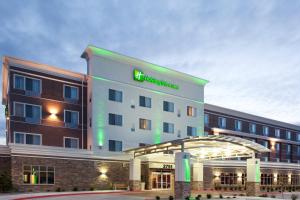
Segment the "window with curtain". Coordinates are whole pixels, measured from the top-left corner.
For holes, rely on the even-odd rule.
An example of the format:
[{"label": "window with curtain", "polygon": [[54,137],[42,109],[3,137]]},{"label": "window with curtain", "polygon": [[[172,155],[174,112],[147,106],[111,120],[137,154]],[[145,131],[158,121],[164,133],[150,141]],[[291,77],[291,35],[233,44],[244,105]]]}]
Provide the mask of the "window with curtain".
[{"label": "window with curtain", "polygon": [[25,114],[26,120],[27,122],[36,123],[40,123],[41,117],[41,110],[40,106],[35,105],[31,105],[27,104],[25,106]]},{"label": "window with curtain", "polygon": [[187,136],[197,136],[197,128],[195,127],[187,126]]},{"label": "window with curtain", "polygon": [[139,121],[139,128],[145,130],[151,130],[151,120],[145,119],[140,118]]},{"label": "window with curtain", "polygon": [[24,117],[24,113],[25,115],[24,110],[24,104],[23,103],[19,103],[15,102],[14,105],[14,115],[20,117]]},{"label": "window with curtain", "polygon": [[122,151],[122,141],[110,140],[109,141],[109,151],[120,152]]},{"label": "window with curtain", "polygon": [[64,138],[65,142],[65,148],[73,148],[78,149],[79,147],[79,139],[77,138]]},{"label": "window with curtain", "polygon": [[24,88],[24,84],[25,78],[24,77],[19,75],[15,75],[14,78],[14,88],[17,89],[24,90],[25,86]]},{"label": "window with curtain", "polygon": [[143,107],[151,108],[151,98],[143,96],[139,96],[139,104],[142,108]]},{"label": "window with curtain", "polygon": [[64,86],[64,98],[69,99],[67,100],[71,100],[73,101],[78,100],[78,88],[76,87],[65,85]]},{"label": "window with curtain", "polygon": [[168,133],[174,133],[174,125],[175,124],[171,123],[164,122],[163,125],[163,132]]},{"label": "window with curtain", "polygon": [[20,144],[37,145],[41,145],[41,135],[39,134],[23,133],[16,132],[15,135],[15,142],[16,144]]},{"label": "window with curtain", "polygon": [[174,112],[174,103],[173,102],[163,101],[163,110],[169,112]]},{"label": "window with curtain", "polygon": [[122,102],[122,91],[115,90],[113,89],[109,89],[109,100],[111,101]]},{"label": "window with curtain", "polygon": [[115,114],[109,113],[109,124],[111,125],[122,126],[122,115]]},{"label": "window with curtain", "polygon": [[65,124],[67,127],[74,128],[78,127],[79,119],[79,113],[76,111],[65,110]]},{"label": "window with curtain", "polygon": [[26,85],[25,89],[28,91],[30,91],[36,93],[40,93],[40,80],[36,79],[27,78],[26,76],[25,87]]}]

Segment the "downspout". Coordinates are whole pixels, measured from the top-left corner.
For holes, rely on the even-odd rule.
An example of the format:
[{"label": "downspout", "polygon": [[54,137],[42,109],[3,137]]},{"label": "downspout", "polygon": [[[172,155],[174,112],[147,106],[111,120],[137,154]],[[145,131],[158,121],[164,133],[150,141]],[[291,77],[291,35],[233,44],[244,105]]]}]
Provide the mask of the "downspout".
[{"label": "downspout", "polygon": [[84,109],[83,108],[83,95],[84,95],[83,92],[83,78],[82,81],[82,89],[81,87],[82,91],[81,93],[83,93],[81,94],[82,98],[81,99],[82,103],[81,107],[82,106],[81,116],[82,122],[81,129],[82,127],[82,149],[84,149],[84,132],[83,128],[84,122],[83,115],[84,117],[83,113]]}]

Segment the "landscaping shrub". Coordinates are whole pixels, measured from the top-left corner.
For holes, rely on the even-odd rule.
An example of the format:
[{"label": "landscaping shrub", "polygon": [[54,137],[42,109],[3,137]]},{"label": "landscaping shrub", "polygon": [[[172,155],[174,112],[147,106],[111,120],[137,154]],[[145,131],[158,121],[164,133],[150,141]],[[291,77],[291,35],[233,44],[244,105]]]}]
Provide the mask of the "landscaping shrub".
[{"label": "landscaping shrub", "polygon": [[156,196],[156,200],[160,200],[160,196]]},{"label": "landscaping shrub", "polygon": [[59,186],[56,190],[56,192],[61,192],[61,188]]},{"label": "landscaping shrub", "polygon": [[207,199],[211,199],[212,197],[212,195],[211,194],[207,194]]},{"label": "landscaping shrub", "polygon": [[195,199],[196,200],[200,200],[202,196],[200,194],[196,196]]},{"label": "landscaping shrub", "polygon": [[173,196],[169,196],[169,200],[174,200],[174,197]]},{"label": "landscaping shrub", "polygon": [[223,195],[221,194],[219,194],[219,198],[222,199],[223,199]]},{"label": "landscaping shrub", "polygon": [[7,192],[11,190],[12,190],[12,186],[10,174],[9,176],[8,173],[4,173],[0,175],[0,192]]},{"label": "landscaping shrub", "polygon": [[294,194],[292,194],[291,197],[292,200],[294,200],[298,199],[298,195]]},{"label": "landscaping shrub", "polygon": [[76,187],[74,187],[72,191],[78,191],[78,188]]}]

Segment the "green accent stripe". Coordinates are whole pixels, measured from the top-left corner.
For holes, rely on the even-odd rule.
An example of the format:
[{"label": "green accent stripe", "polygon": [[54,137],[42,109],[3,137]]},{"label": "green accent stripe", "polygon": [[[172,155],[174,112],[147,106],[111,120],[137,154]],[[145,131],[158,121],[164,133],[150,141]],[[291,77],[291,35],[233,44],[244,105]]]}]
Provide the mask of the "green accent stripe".
[{"label": "green accent stripe", "polygon": [[185,182],[190,182],[191,180],[190,164],[190,163],[188,158],[184,158],[184,166],[185,178]]}]

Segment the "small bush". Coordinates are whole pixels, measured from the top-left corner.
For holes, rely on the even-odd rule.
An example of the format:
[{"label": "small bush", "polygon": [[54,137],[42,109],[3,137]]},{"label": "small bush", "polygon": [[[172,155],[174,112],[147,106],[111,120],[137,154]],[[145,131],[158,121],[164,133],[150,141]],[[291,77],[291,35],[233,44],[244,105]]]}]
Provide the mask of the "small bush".
[{"label": "small bush", "polygon": [[298,199],[298,195],[294,194],[292,194],[291,197],[292,200],[294,200]]},{"label": "small bush", "polygon": [[90,187],[90,191],[94,191],[94,188],[92,187]]},{"label": "small bush", "polygon": [[271,195],[271,198],[276,198],[276,195]]},{"label": "small bush", "polygon": [[79,188],[75,187],[71,190],[74,191],[78,191],[78,189]]},{"label": "small bush", "polygon": [[12,190],[12,186],[11,179],[10,175],[7,173],[2,173],[4,174],[0,174],[0,192],[7,192],[11,190]]},{"label": "small bush", "polygon": [[156,198],[156,200],[160,200],[160,196],[156,196],[155,200]]},{"label": "small bush", "polygon": [[61,188],[59,186],[56,190],[56,192],[61,192]]},{"label": "small bush", "polygon": [[196,200],[200,200],[202,196],[200,194],[195,197]]},{"label": "small bush", "polygon": [[185,197],[185,200],[190,200],[190,196],[186,196],[188,197]]},{"label": "small bush", "polygon": [[211,194],[207,194],[207,199],[211,199],[212,197],[212,195]]},{"label": "small bush", "polygon": [[221,194],[219,194],[219,198],[222,199],[223,199],[223,195]]},{"label": "small bush", "polygon": [[259,197],[268,197],[268,195],[266,194],[263,194],[259,195]]},{"label": "small bush", "polygon": [[174,200],[174,197],[173,196],[169,196],[169,200]]}]

